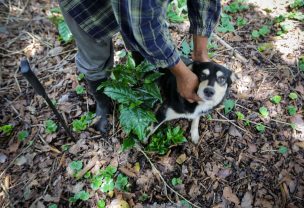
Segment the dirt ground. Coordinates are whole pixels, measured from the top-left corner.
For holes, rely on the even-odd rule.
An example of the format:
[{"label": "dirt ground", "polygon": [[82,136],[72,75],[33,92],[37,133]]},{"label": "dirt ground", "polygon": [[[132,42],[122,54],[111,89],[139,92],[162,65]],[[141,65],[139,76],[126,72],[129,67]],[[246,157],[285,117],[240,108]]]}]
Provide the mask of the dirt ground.
[{"label": "dirt ground", "polygon": [[[201,117],[200,130],[201,139],[198,145],[189,142],[171,148],[164,157],[154,153],[146,153],[159,172],[153,170],[147,158],[135,148],[121,153],[120,148],[125,135],[117,122],[117,113],[115,109],[111,119],[112,127],[109,137],[103,137],[91,127],[81,133],[75,133],[78,142],[68,141],[63,128],[52,134],[45,133],[43,122],[50,118],[56,120],[55,116],[41,97],[36,95],[24,78],[18,72],[19,61],[23,56],[28,58],[35,73],[45,87],[50,98],[57,100],[57,106],[68,123],[94,108],[94,101],[88,93],[77,95],[74,88],[79,84],[86,84],[77,80],[74,57],[77,50],[75,44],[61,44],[58,40],[57,30],[47,17],[50,8],[58,6],[56,1],[39,0],[35,1],[0,0],[0,55],[1,59],[0,80],[0,125],[11,124],[14,128],[10,135],[0,134],[0,207],[47,207],[52,204],[56,204],[60,207],[96,207],[96,201],[104,198],[108,206],[115,198],[122,198],[132,207],[189,207],[181,204],[182,198],[165,186],[161,177],[180,194],[197,207],[286,207],[291,208],[304,207],[304,123],[303,118],[304,72],[300,71],[297,61],[300,55],[304,53],[304,41],[303,22],[290,20],[294,26],[292,30],[280,37],[276,36],[275,26],[271,28],[270,34],[266,37],[255,40],[251,38],[251,31],[274,20],[275,16],[287,12],[287,1],[273,0],[268,1],[248,0],[251,9],[232,15],[234,21],[239,16],[246,17],[249,23],[230,33],[217,33],[218,37],[212,40],[218,46],[212,59],[217,62],[225,65],[234,71],[239,78],[233,85],[228,97],[237,101],[234,111],[224,115],[222,107],[213,112],[209,118]],[[93,163],[91,173],[110,164],[129,177],[129,191],[119,191],[106,195],[99,191],[93,191],[88,180],[76,180],[69,168],[69,163],[77,160],[82,161],[85,167]],[[187,32],[189,22],[181,24],[172,24],[170,28],[175,42],[179,47],[184,39],[189,39]],[[71,204],[68,199],[81,190],[85,190],[90,193],[90,199]],[[189,122],[185,120],[173,121],[172,125],[181,125],[189,139]],[[235,116],[236,111],[242,112],[251,123],[248,127]],[[19,141],[16,134],[24,129],[30,133],[25,141]],[[116,51],[123,49],[123,43],[118,35],[114,40]],[[297,107],[297,113],[291,117],[285,109],[291,104]],[[259,115],[259,109],[263,105],[269,110],[269,116],[265,118]],[[174,177],[179,177],[183,180],[181,185],[172,186],[170,181]],[[282,101],[276,105],[269,100],[275,95],[282,95]],[[260,122],[266,126],[265,133],[260,133],[255,127]],[[264,43],[271,43],[266,51],[260,52],[257,48]],[[291,100],[288,96],[290,92],[296,92],[298,96],[297,100]],[[121,61],[116,53],[115,60],[116,64]],[[296,123],[296,129],[291,128],[290,123]],[[236,50],[245,60],[235,55]]]}]

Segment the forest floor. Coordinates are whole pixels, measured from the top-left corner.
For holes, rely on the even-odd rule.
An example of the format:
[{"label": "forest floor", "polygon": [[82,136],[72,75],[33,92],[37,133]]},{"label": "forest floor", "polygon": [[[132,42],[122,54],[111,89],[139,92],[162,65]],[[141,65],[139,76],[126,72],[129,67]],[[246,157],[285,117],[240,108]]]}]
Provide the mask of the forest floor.
[{"label": "forest floor", "polygon": [[[109,205],[116,199],[123,199],[132,207],[266,207],[304,207],[304,116],[303,112],[304,90],[304,73],[301,68],[300,56],[304,54],[304,39],[303,22],[292,19],[286,19],[291,28],[280,36],[275,35],[280,27],[274,23],[276,16],[290,12],[289,1],[275,0],[268,1],[248,0],[249,9],[231,14],[232,22],[236,22],[238,17],[246,18],[248,22],[242,26],[236,27],[233,32],[223,33],[216,32],[217,36],[213,38],[212,60],[225,65],[235,72],[239,78],[232,86],[228,98],[237,101],[232,112],[225,114],[222,107],[216,110],[208,117],[202,117],[200,123],[200,141],[198,145],[188,142],[170,148],[167,154],[143,153],[136,148],[122,152],[121,145],[125,135],[117,121],[117,109],[110,118],[112,126],[108,137],[104,137],[90,127],[80,133],[73,132],[78,142],[68,141],[64,130],[60,128],[54,133],[46,133],[44,123],[48,119],[58,121],[43,99],[37,95],[18,71],[19,63],[22,57],[27,57],[33,70],[46,89],[49,96],[57,101],[57,107],[69,125],[85,113],[94,109],[94,102],[91,95],[87,93],[77,95],[74,88],[78,85],[86,86],[85,81],[79,81],[74,61],[74,57],[77,50],[74,42],[67,44],[59,43],[57,30],[47,17],[51,9],[58,6],[56,2],[45,0],[34,1],[0,0],[0,55],[1,59],[0,82],[0,126],[9,125],[13,127],[8,133],[0,132],[0,207],[96,207],[98,201],[102,199]],[[128,177],[128,188],[123,191],[117,189],[106,194],[99,190],[95,191],[91,188],[89,171],[91,175],[109,165],[117,168],[116,176],[119,172]],[[188,30],[189,21],[179,24],[172,24],[170,28],[174,42],[181,48],[183,40],[189,40]],[[70,164],[74,161],[82,163],[84,176],[77,180]],[[122,40],[117,36],[114,41],[115,49],[115,64],[123,60],[117,55],[124,48]],[[252,32],[266,25],[271,29],[264,37],[252,38]],[[189,121],[182,119],[171,124],[180,125],[185,131],[185,136],[189,138]],[[70,198],[82,190],[90,196],[72,203]],[[280,96],[281,100],[277,105],[270,99],[276,95]],[[21,131],[27,131],[29,135],[22,136]],[[155,166],[158,171],[152,168],[150,162]],[[168,185],[181,195],[178,196]]]}]

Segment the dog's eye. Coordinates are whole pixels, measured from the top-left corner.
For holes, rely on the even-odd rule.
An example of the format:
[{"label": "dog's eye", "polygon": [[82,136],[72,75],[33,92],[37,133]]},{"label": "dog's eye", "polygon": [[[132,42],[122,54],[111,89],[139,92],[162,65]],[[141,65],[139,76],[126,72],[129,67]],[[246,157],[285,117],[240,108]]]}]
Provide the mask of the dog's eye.
[{"label": "dog's eye", "polygon": [[224,84],[226,82],[226,78],[223,76],[221,76],[217,78],[218,83],[220,84]]}]

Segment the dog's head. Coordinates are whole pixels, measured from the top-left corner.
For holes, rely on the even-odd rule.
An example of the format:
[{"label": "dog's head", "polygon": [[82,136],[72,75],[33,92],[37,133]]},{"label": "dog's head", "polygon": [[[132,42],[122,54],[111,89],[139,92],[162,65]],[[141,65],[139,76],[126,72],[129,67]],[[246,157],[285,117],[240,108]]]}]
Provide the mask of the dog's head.
[{"label": "dog's head", "polygon": [[199,80],[199,86],[197,92],[198,96],[202,99],[202,103],[199,102],[199,104],[206,104],[210,107],[213,108],[220,104],[223,100],[226,94],[228,89],[231,84],[236,78],[235,74],[230,70],[218,64],[211,62],[193,62],[192,66],[192,70],[197,76]]}]

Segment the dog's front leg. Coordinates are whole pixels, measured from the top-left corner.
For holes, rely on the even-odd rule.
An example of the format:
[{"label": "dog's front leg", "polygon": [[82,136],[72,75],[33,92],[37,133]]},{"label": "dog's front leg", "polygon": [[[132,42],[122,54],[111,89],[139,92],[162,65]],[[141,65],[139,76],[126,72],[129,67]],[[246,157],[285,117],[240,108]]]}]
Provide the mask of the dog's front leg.
[{"label": "dog's front leg", "polygon": [[192,120],[191,127],[191,138],[193,143],[197,144],[199,140],[200,136],[199,135],[199,128],[198,130],[199,126],[200,116],[198,116],[198,117]]}]

